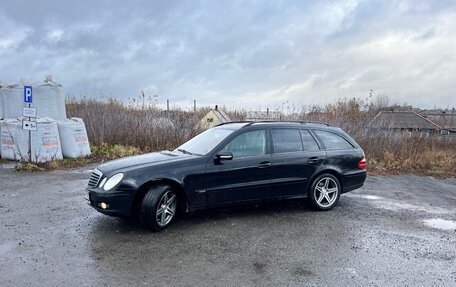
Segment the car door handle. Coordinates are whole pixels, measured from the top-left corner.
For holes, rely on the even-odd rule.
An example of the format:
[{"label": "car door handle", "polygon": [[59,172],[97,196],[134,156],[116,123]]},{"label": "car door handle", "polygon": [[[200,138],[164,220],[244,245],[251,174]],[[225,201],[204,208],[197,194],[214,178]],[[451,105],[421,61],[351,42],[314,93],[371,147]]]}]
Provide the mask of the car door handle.
[{"label": "car door handle", "polygon": [[315,163],[319,162],[320,158],[319,160],[319,157],[310,157],[308,161],[308,163]]},{"label": "car door handle", "polygon": [[267,161],[259,163],[257,167],[260,168],[267,168],[271,166],[271,162]]}]

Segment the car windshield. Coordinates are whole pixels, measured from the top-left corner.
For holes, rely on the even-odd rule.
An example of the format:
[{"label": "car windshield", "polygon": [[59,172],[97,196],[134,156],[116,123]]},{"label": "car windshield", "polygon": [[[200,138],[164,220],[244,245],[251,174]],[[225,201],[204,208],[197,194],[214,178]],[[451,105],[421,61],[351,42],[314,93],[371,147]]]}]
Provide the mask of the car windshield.
[{"label": "car windshield", "polygon": [[196,136],[185,143],[176,149],[175,151],[179,151],[185,153],[197,155],[205,155],[215,148],[216,146],[228,136],[236,130],[233,129],[214,128],[205,131]]}]

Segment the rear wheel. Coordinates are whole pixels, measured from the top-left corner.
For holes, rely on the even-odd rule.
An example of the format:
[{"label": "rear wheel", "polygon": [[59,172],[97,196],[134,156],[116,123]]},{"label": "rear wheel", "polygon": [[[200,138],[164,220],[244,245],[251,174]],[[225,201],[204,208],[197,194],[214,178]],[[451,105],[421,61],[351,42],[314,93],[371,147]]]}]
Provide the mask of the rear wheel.
[{"label": "rear wheel", "polygon": [[167,185],[159,185],[151,187],[142,200],[139,214],[139,218],[142,224],[151,229],[157,231],[167,228],[171,223],[174,218],[177,211],[177,206],[178,200],[176,191]]},{"label": "rear wheel", "polygon": [[313,182],[309,191],[309,195],[310,201],[316,210],[329,210],[333,208],[338,202],[340,197],[341,187],[339,182],[337,178],[330,174],[322,174],[316,178]]}]

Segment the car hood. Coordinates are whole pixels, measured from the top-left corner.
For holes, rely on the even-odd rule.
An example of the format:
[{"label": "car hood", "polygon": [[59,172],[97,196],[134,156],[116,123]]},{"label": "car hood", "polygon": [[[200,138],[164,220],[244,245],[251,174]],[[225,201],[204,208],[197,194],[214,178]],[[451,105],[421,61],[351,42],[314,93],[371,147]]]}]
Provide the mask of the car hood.
[{"label": "car hood", "polygon": [[184,154],[180,152],[166,151],[160,151],[162,152],[157,152],[123,158],[107,162],[96,168],[104,174],[108,174],[138,168],[157,165],[157,164],[174,162],[188,159],[198,157],[194,155]]}]

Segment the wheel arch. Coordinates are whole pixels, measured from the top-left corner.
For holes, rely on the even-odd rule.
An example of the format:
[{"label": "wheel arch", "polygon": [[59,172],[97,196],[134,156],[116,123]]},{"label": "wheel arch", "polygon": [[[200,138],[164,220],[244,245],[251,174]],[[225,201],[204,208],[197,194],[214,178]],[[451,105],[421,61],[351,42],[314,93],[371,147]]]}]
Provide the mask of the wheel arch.
[{"label": "wheel arch", "polygon": [[336,177],[339,182],[341,190],[342,192],[343,188],[343,182],[341,173],[337,169],[327,168],[328,169],[323,169],[314,174],[311,178],[307,189],[307,193],[311,190],[313,182],[317,177],[323,174],[330,174]]},{"label": "wheel arch", "polygon": [[168,185],[172,187],[178,194],[178,209],[181,211],[187,211],[187,196],[181,183],[178,182],[178,181],[167,178],[160,178],[156,179],[150,180],[141,185],[138,189],[135,195],[131,209],[131,213],[132,215],[136,214],[139,210],[142,201],[147,192],[152,186],[156,186],[162,184]]}]

